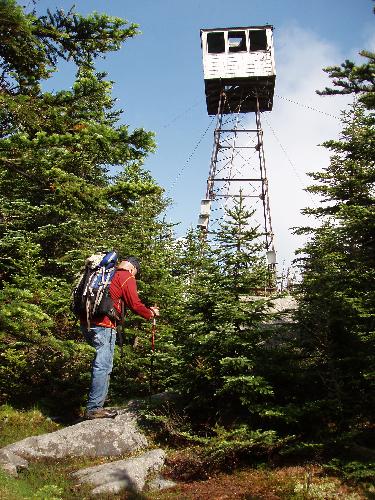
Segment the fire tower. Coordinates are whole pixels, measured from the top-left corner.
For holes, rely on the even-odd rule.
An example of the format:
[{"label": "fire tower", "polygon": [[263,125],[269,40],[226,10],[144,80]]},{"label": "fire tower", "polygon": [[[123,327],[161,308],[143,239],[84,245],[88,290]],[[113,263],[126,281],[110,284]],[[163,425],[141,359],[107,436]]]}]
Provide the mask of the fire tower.
[{"label": "fire tower", "polygon": [[207,183],[206,197],[202,200],[198,226],[206,236],[223,214],[224,208],[229,206],[232,199],[241,196],[246,200],[246,207],[254,212],[255,221],[262,229],[268,266],[275,271],[276,258],[271,217],[261,121],[261,112],[272,110],[276,72],[274,60],[273,37],[273,26],[266,25],[232,28],[202,29],[201,34],[206,102],[208,115],[216,115],[216,122],[213,147]]}]

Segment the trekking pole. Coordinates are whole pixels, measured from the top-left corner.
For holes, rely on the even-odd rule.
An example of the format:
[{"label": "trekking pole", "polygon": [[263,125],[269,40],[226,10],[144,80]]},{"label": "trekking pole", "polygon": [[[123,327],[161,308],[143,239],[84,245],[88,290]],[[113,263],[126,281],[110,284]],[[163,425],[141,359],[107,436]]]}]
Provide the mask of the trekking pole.
[{"label": "trekking pole", "polygon": [[154,316],[153,318],[151,334],[151,350],[150,371],[150,377],[149,394],[150,399],[153,391],[153,367],[155,348],[155,344],[156,324],[156,317]]}]

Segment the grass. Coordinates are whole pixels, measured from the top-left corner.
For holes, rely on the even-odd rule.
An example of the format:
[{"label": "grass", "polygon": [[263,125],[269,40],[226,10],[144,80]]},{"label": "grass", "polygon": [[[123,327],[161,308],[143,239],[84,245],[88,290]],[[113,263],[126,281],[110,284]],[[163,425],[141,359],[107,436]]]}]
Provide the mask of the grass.
[{"label": "grass", "polygon": [[[123,493],[119,495],[102,495],[94,497],[99,500],[131,499],[136,500],[229,500],[237,499],[250,500],[360,500],[373,497],[366,495],[358,488],[348,486],[336,478],[325,476],[319,466],[312,467],[281,467],[273,469],[265,468],[249,468],[238,471],[232,474],[219,474],[202,481],[183,482],[171,490],[137,495]],[[92,498],[89,487],[77,487],[70,478],[70,472],[88,464],[78,460],[66,460],[57,462],[42,462],[31,464],[29,470],[20,474],[18,478],[10,478],[0,472],[0,498],[5,500],[88,500]]]},{"label": "grass", "polygon": [[86,487],[77,487],[74,480],[70,477],[70,473],[86,465],[91,465],[91,463],[85,463],[81,460],[71,460],[51,461],[45,461],[30,463],[28,470],[20,472],[17,478],[8,476],[0,470],[0,498],[8,500],[21,500],[26,499],[39,500],[74,500],[90,498],[90,488]]},{"label": "grass", "polygon": [[30,436],[51,432],[58,430],[61,426],[42,414],[38,409],[34,409],[26,411],[17,410],[8,405],[2,405],[0,408],[0,447],[6,446],[6,445],[23,439]]},{"label": "grass", "polygon": [[[0,469],[0,499],[12,500],[28,499],[59,500],[65,498],[83,498],[81,494],[75,496],[74,489],[74,483],[69,478],[69,469],[73,466],[68,461],[63,464],[57,462],[44,462],[30,463],[29,470],[20,472],[17,478],[9,476]],[[0,410],[0,447],[23,439],[30,436],[51,432],[58,430],[61,426],[42,414],[41,410],[35,409],[24,411],[15,409],[8,405],[1,405]]]},{"label": "grass", "polygon": [[[101,500],[228,500],[234,499],[255,500],[359,500],[375,498],[375,490],[369,485],[365,492],[359,485],[348,485],[345,477],[339,478],[332,475],[323,466],[315,465],[271,467],[263,464],[244,468],[231,473],[215,472],[206,475],[205,480],[181,479],[175,488],[170,490],[140,494],[99,495],[94,498]],[[18,477],[10,477],[0,469],[0,499],[9,500],[87,500],[92,498],[89,486],[78,486],[71,476],[72,472],[84,467],[106,462],[112,458],[84,458],[80,457],[61,460],[44,460],[30,463],[28,470],[20,472]],[[28,436],[49,432],[62,428],[38,410],[20,411],[7,406],[0,406],[0,447]],[[189,460],[189,448],[185,447],[170,454],[169,464],[177,463],[182,460]],[[341,470],[341,464],[334,463],[329,466],[333,472],[335,467]],[[361,477],[365,472],[361,469]],[[354,467],[352,462],[350,472]]]},{"label": "grass", "polygon": [[[83,457],[54,460],[48,459],[30,462],[27,470],[20,471],[17,477],[8,476],[0,467],[0,500],[84,500],[92,498],[89,486],[77,485],[75,479],[71,478],[71,473],[82,468],[110,461],[112,457],[106,458],[84,458]],[[60,429],[61,425],[54,422],[37,409],[24,411],[15,409],[8,405],[2,405],[0,409],[0,448],[9,444],[23,439],[30,436],[51,432]],[[101,500],[111,500],[128,498],[136,500],[146,498],[142,495],[103,495],[95,497]],[[125,457],[115,457],[120,459]]]}]

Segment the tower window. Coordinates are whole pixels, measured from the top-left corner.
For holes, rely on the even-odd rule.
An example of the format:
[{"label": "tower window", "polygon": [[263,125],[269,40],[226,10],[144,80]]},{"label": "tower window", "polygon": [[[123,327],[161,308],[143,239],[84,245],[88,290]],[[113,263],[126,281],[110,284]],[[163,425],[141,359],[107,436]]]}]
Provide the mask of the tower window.
[{"label": "tower window", "polygon": [[212,32],[207,34],[207,49],[208,53],[221,53],[225,52],[225,45],[224,32]]},{"label": "tower window", "polygon": [[247,50],[246,43],[246,33],[243,31],[233,31],[228,33],[229,52],[236,52],[245,51]]},{"label": "tower window", "polygon": [[267,37],[266,30],[252,30],[254,31],[250,31],[250,50],[252,51],[267,50]]}]

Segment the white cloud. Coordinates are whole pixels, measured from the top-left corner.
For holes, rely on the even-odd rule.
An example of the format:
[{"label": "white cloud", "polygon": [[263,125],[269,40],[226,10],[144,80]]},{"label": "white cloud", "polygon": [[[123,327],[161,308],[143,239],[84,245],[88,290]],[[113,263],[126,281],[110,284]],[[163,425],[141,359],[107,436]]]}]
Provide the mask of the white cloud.
[{"label": "white cloud", "polygon": [[311,183],[305,172],[321,170],[329,164],[329,151],[318,145],[326,140],[338,137],[341,129],[341,122],[337,119],[351,98],[340,96],[319,97],[315,91],[330,85],[329,78],[321,69],[328,66],[340,64],[345,58],[336,47],[318,38],[316,34],[305,31],[295,25],[279,30],[276,35],[276,59],[277,77],[273,112],[263,114],[263,122],[265,149],[270,190],[270,200],[276,249],[280,266],[289,264],[293,257],[294,250],[301,244],[302,239],[291,234],[290,227],[312,224],[300,212],[305,206],[312,206],[318,202],[302,189]]},{"label": "white cloud", "polygon": [[362,47],[355,51],[355,55],[356,55],[358,60],[358,54],[361,50],[365,49],[363,50],[375,51],[375,33],[373,28],[373,24],[371,23],[365,28],[363,37],[364,41],[363,47]]}]

